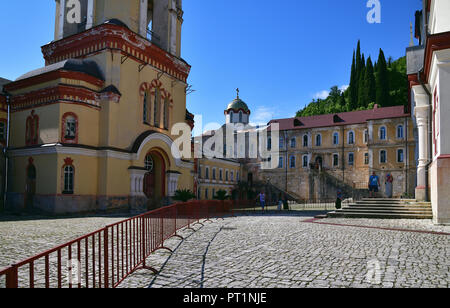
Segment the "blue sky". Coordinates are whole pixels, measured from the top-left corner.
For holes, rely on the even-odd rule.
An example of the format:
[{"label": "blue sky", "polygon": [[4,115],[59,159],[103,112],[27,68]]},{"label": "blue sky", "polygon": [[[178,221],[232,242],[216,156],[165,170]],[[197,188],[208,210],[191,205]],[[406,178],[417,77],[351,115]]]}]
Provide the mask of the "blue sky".
[{"label": "blue sky", "polygon": [[[183,0],[184,17],[182,57],[193,66],[189,82],[196,91],[188,96],[188,108],[192,113],[203,115],[203,124],[211,122],[224,123],[223,112],[229,102],[236,97],[236,88],[240,87],[240,96],[249,106],[252,111],[252,122],[266,122],[274,118],[291,117],[315,97],[323,96],[332,85],[348,86],[352,53],[359,38],[362,45],[362,52],[377,60],[379,47],[395,59],[404,55],[410,40],[409,24],[414,21],[414,12],[421,7],[421,0],[381,0],[381,24],[369,24],[365,18],[369,10],[366,6],[368,0],[278,0]],[[55,4],[52,0],[4,1],[0,14],[1,38],[0,77],[14,79],[26,72],[45,65],[39,47],[53,40]]]}]

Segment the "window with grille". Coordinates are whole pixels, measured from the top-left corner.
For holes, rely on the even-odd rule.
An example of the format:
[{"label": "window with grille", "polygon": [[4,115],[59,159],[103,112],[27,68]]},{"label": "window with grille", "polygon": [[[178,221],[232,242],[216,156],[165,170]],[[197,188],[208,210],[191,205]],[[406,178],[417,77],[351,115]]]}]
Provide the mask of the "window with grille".
[{"label": "window with grille", "polygon": [[74,167],[71,165],[69,165],[64,167],[64,194],[73,194],[74,192]]}]

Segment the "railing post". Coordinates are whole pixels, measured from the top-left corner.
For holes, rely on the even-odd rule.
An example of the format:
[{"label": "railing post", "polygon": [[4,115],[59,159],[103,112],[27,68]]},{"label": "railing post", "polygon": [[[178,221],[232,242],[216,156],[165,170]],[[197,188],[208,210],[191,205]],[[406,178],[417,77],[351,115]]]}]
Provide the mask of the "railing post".
[{"label": "railing post", "polygon": [[106,227],[103,232],[104,232],[104,288],[109,288],[109,258],[108,239],[108,227]]},{"label": "railing post", "polygon": [[142,223],[141,221],[142,227],[142,236],[141,234],[142,239],[142,243],[143,261],[143,265],[145,269],[146,263],[146,258],[147,254],[146,253],[146,249],[147,245],[146,244],[146,239],[145,218],[146,217],[142,216]]},{"label": "railing post", "polygon": [[18,287],[18,269],[16,265],[11,265],[11,267],[6,274],[6,288],[11,289],[17,289]]}]

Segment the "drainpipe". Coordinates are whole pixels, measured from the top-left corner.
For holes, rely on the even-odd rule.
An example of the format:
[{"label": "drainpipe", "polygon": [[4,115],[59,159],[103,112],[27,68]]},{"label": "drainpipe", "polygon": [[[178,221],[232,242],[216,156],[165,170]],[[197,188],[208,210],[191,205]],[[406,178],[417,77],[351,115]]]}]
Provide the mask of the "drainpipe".
[{"label": "drainpipe", "polygon": [[429,111],[428,130],[429,140],[428,145],[429,149],[428,158],[428,162],[426,166],[426,199],[427,201],[431,201],[429,190],[430,185],[429,180],[429,168],[433,161],[433,137],[432,120],[433,122],[432,115],[432,95],[421,78],[421,74],[423,73],[424,69],[421,69],[418,73],[418,80],[421,85],[428,96],[429,106],[429,108],[428,113]]},{"label": "drainpipe", "polygon": [[[428,162],[426,166],[426,200],[431,202],[431,197],[429,191],[429,168],[433,161],[433,137],[432,120],[433,122],[432,113],[432,95],[421,78],[421,74],[424,73],[425,63],[421,70],[417,74],[419,82],[428,96],[429,102],[429,119],[428,123],[429,145],[428,143],[429,149],[429,155]],[[428,27],[428,12],[427,14],[428,8],[427,1],[423,0],[423,6],[424,28],[425,38],[422,38],[425,42],[424,46],[426,46],[427,38],[429,36]]]},{"label": "drainpipe", "polygon": [[6,208],[7,195],[8,189],[8,168],[9,160],[7,155],[7,151],[9,147],[10,133],[10,124],[11,120],[10,101],[11,95],[7,92],[5,90],[3,91],[6,96],[7,112],[7,131],[6,146],[3,150],[3,153],[5,157],[5,181],[4,185],[3,208]]}]

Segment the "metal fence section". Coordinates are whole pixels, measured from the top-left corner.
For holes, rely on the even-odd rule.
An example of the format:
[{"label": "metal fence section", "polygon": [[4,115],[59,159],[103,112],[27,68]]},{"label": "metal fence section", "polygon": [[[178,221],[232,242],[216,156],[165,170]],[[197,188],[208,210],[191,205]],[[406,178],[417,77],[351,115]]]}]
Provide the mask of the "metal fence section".
[{"label": "metal fence section", "polygon": [[164,246],[165,241],[173,237],[181,237],[177,233],[180,229],[189,228],[193,225],[216,218],[223,218],[228,215],[233,215],[234,201],[192,201],[185,203],[181,203],[166,207],[116,223],[20,262],[0,271],[0,282],[7,288],[115,288],[136,270],[145,269],[158,273],[155,269],[146,264],[146,260],[151,254],[160,249],[172,250]]}]

